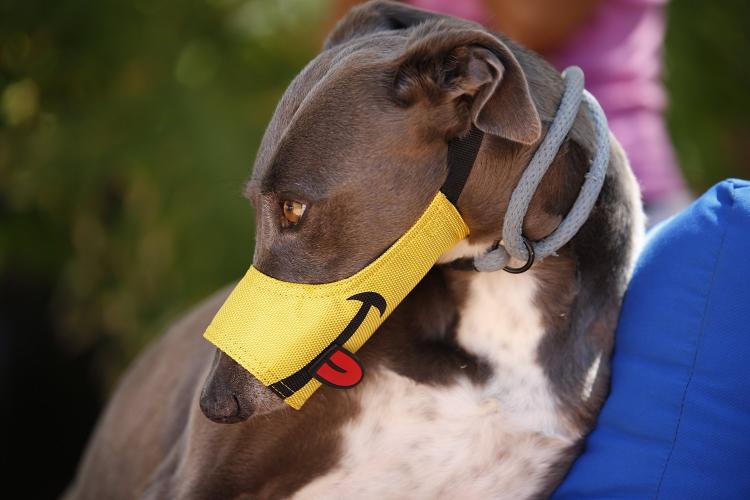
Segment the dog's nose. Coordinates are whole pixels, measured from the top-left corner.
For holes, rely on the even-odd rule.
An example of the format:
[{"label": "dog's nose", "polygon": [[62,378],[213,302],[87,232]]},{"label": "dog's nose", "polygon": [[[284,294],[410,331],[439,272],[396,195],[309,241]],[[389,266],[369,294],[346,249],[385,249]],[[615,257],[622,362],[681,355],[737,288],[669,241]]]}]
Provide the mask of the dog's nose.
[{"label": "dog's nose", "polygon": [[218,423],[237,423],[246,420],[251,416],[270,412],[284,407],[283,401],[231,358],[217,349],[214,359],[213,364],[204,385],[200,398],[199,405],[204,415],[211,420]]},{"label": "dog's nose", "polygon": [[253,413],[247,404],[243,405],[237,395],[233,394],[228,391],[210,391],[205,387],[200,399],[200,407],[204,415],[211,420],[217,423],[236,423],[246,420]]}]

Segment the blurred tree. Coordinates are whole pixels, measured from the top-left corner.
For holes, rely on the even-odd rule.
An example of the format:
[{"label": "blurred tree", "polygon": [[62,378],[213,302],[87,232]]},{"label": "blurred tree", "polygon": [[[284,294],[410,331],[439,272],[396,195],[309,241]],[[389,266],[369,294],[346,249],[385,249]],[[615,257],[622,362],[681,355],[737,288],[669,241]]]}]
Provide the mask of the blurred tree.
[{"label": "blurred tree", "polygon": [[49,471],[49,477],[24,492],[30,497],[55,495],[69,478],[99,403],[96,393],[105,394],[135,354],[178,313],[225,284],[240,277],[252,259],[254,218],[241,193],[259,141],[283,88],[319,48],[309,44],[328,3],[314,0],[190,0],[178,2],[143,0],[62,1],[58,2],[0,0],[0,333],[0,378],[3,382],[3,429],[15,429],[0,446],[3,471],[13,476],[33,460],[35,469]]},{"label": "blurred tree", "polygon": [[750,178],[750,66],[750,2],[743,0],[724,0],[720,2],[706,2],[698,0],[675,0],[670,3],[666,44],[666,83],[671,98],[667,118],[681,164],[695,192],[699,194],[718,180],[728,177]]},{"label": "blurred tree", "polygon": [[96,347],[100,351],[98,371],[109,383],[124,365],[174,314],[225,283],[240,276],[252,253],[252,215],[240,194],[259,140],[283,88],[317,48],[308,43],[321,2],[290,0],[279,2],[215,0],[181,2],[117,1],[17,2],[3,5],[0,14],[0,89],[3,125],[0,135],[0,202],[1,206],[0,263],[2,274],[35,275],[55,291],[52,303],[39,314],[53,314],[65,348],[75,353]]}]

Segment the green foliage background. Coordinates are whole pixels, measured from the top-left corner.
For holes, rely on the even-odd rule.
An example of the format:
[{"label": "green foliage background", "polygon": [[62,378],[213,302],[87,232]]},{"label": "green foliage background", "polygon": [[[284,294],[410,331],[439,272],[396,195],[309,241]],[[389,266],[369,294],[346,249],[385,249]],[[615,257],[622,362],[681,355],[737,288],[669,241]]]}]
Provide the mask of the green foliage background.
[{"label": "green foliage background", "polygon": [[683,169],[694,192],[698,194],[717,181],[729,177],[750,178],[750,2],[743,0],[704,1],[700,0],[674,0],[669,3],[666,45],[666,68],[665,79],[671,102],[667,117],[673,140]]},{"label": "green foliage background", "polygon": [[175,315],[214,290],[239,277],[252,259],[253,216],[241,193],[262,133],[284,87],[315,52],[326,3],[304,0],[263,1],[197,0],[175,2],[106,0],[95,2],[5,2],[0,11],[0,87],[3,115],[0,143],[0,274],[41,282],[53,290],[51,300],[38,314],[51,314],[58,341],[72,354],[95,350],[93,371],[107,388],[129,359]]},{"label": "green foliage background", "polygon": [[[81,410],[83,402],[109,390],[117,376],[141,348],[181,312],[215,290],[242,275],[252,258],[253,216],[241,193],[263,130],[285,86],[317,50],[330,8],[324,0],[112,0],[84,1],[0,0],[0,334],[0,369],[11,365],[10,374],[0,372],[0,389],[18,391],[5,415],[14,415],[40,403],[33,391],[59,395],[46,403],[50,412]],[[728,176],[750,177],[750,3],[745,0],[676,0],[670,3],[666,58],[666,79],[671,99],[668,120],[682,164],[695,193]],[[85,434],[99,401],[78,425]],[[83,394],[72,386],[92,382],[98,390]],[[83,438],[78,437],[66,470],[68,474]]]}]

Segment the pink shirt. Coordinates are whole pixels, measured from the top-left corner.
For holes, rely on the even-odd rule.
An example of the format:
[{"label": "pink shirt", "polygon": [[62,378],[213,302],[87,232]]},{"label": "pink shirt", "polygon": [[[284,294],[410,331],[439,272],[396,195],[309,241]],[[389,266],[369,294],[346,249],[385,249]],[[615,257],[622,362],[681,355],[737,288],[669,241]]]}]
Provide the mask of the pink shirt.
[{"label": "pink shirt", "polygon": [[[684,181],[678,167],[662,114],[666,104],[666,95],[661,81],[662,65],[662,50],[665,27],[664,7],[667,0],[602,0],[594,15],[565,45],[548,56],[559,69],[572,65],[579,65],[585,72],[587,89],[598,98],[608,117],[610,128],[624,147],[641,187],[645,202],[653,202],[685,189]],[[410,0],[416,6],[457,16],[483,23],[489,19],[487,11],[482,0]]]}]

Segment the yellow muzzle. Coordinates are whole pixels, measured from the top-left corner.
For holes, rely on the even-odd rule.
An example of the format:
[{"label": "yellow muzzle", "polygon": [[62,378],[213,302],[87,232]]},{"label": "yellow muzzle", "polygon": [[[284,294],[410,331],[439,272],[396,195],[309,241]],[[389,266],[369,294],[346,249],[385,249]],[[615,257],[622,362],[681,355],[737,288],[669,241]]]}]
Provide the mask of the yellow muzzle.
[{"label": "yellow muzzle", "polygon": [[324,383],[338,387],[350,387],[357,384],[363,376],[363,368],[353,354],[364,344],[394,309],[419,282],[442,254],[468,235],[468,229],[454,205],[439,191],[426,210],[413,226],[378,258],[356,274],[342,280],[326,284],[303,284],[280,281],[265,275],[252,266],[229,296],[204,334],[205,338],[240,364],[265,385],[271,388],[291,406],[297,410]]},{"label": "yellow muzzle", "polygon": [[469,230],[455,207],[481,146],[483,135],[475,126],[467,135],[448,143],[446,180],[426,210],[411,228],[379,257],[359,272],[342,280],[326,284],[304,284],[284,282],[265,275],[252,267],[231,293],[205,332],[204,337],[240,364],[293,408],[299,409],[322,383],[339,388],[353,387],[363,378],[364,369],[354,354],[371,336],[397,306],[427,273],[441,255],[469,234]]}]

